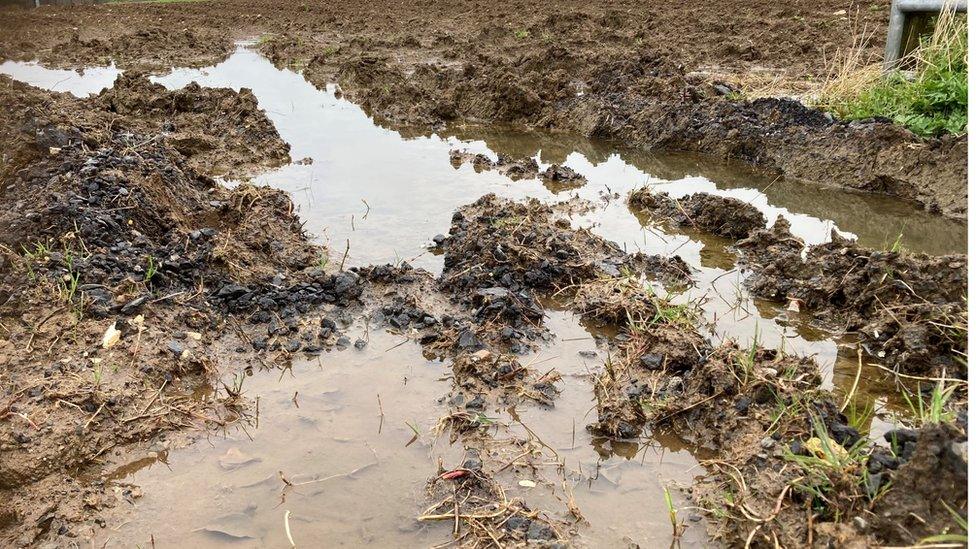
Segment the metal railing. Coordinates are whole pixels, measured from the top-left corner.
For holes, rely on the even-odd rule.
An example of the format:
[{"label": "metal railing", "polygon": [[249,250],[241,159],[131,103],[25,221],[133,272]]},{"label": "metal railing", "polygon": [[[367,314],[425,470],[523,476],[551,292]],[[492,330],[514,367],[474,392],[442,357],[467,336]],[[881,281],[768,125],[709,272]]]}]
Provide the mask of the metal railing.
[{"label": "metal railing", "polygon": [[908,16],[921,13],[939,13],[945,7],[956,12],[967,12],[967,0],[892,0],[890,18],[884,55],[884,70],[888,71],[897,68],[902,55],[907,52],[902,51],[903,40]]}]

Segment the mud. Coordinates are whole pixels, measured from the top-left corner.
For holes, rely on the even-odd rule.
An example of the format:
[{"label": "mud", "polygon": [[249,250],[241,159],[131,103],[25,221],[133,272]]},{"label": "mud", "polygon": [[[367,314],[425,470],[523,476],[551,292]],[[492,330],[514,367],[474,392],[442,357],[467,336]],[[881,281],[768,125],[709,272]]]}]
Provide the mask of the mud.
[{"label": "mud", "polygon": [[[258,36],[257,49],[336,97],[301,96],[308,104],[258,108],[258,96],[280,99],[289,72],[253,85],[257,94],[192,85],[172,92],[129,70],[112,88],[88,99],[40,91],[2,79],[0,515],[3,544],[30,545],[109,539],[132,518],[151,527],[123,538],[145,545],[145,534],[164,528],[174,540],[259,539],[282,544],[280,508],[288,493],[352,514],[361,472],[380,469],[392,480],[358,503],[385,502],[380,519],[295,513],[291,527],[340,531],[364,540],[468,545],[673,543],[660,501],[665,480],[620,485],[600,471],[613,454],[632,457],[658,443],[695,454],[705,469],[677,516],[697,523],[703,518],[715,540],[731,545],[911,544],[928,534],[959,533],[951,512],[965,510],[965,388],[958,387],[939,426],[906,417],[867,425],[827,390],[821,363],[787,351],[787,339],[811,328],[793,315],[812,313],[825,327],[858,332],[867,359],[901,372],[966,376],[955,357],[965,352],[965,257],[874,251],[837,237],[809,247],[780,221],[767,230],[776,209],[698,193],[669,202],[646,194],[640,214],[669,220],[678,230],[645,232],[663,240],[654,254],[628,251],[638,225],[613,219],[627,190],[615,186],[595,193],[565,157],[571,135],[625,140],[638,147],[704,152],[782,175],[905,198],[948,216],[965,218],[965,137],[921,141],[885,121],[840,124],[789,99],[747,100],[757,89],[777,81],[776,93],[805,90],[804,80],[822,77],[824,55],[842,49],[854,17],[880,21],[884,12],[859,5],[272,5],[260,1],[0,9],[0,57],[74,66],[114,61],[118,66],[155,72],[172,66],[201,66],[224,59],[236,39]],[[258,427],[262,408],[244,378],[259,374],[283,377],[301,369],[271,405],[272,456],[301,468],[318,462],[288,455],[290,428],[301,436],[296,452],[330,461],[342,442],[300,427],[336,411],[328,405],[331,388],[314,379],[314,360],[323,357],[357,406],[333,417],[349,424],[329,431],[356,434],[375,391],[381,456],[368,444],[338,475],[278,473],[248,479],[242,489],[267,492],[240,514],[221,515],[195,531],[148,519],[138,503],[151,498],[126,480],[148,453],[177,455],[195,436]],[[328,195],[366,209],[340,218],[316,219],[311,195],[299,219],[301,184],[307,193],[318,165],[359,181],[374,165],[386,165],[382,198],[414,205],[402,193],[420,193],[400,172],[426,173],[379,148],[377,154],[351,153],[359,118],[320,118],[316,112],[355,109],[337,98],[348,97],[458,179],[476,173],[509,194],[558,195],[563,202],[507,199],[491,193],[456,210],[447,235],[347,188]],[[548,136],[562,152],[517,147],[471,154],[431,133],[463,134],[476,122],[570,131]],[[742,294],[720,316],[697,268],[720,277],[733,272],[736,244],[751,291],[773,302],[753,302]],[[432,253],[418,253],[437,275],[413,266],[395,251],[396,265],[368,265],[375,249],[433,238]],[[232,189],[211,178],[242,178],[282,164],[275,189],[240,183]],[[304,232],[305,224],[343,225],[331,253]],[[242,65],[170,74],[169,83],[197,79],[226,85],[222,72]],[[425,405],[381,398],[419,377]],[[784,327],[782,349],[761,343],[758,323]],[[215,460],[225,471],[259,463],[238,450]],[[405,451],[384,437],[384,400],[397,436],[413,432]],[[757,332],[750,341],[711,332],[753,322]],[[160,517],[169,517],[186,493],[153,499]],[[809,222],[808,231],[833,228],[833,208]],[[705,544],[703,524],[686,524],[685,541]],[[472,198],[430,198],[440,214]],[[376,218],[411,237],[376,235]],[[343,494],[300,487],[342,480]],[[588,520],[585,500],[612,484]],[[425,373],[397,369],[423,352]],[[317,136],[330,121],[344,130],[332,141]],[[616,149],[585,142],[604,163]],[[298,387],[308,391],[313,411],[300,409]],[[326,162],[316,146],[348,153]],[[210,478],[193,466],[195,491]],[[360,357],[386,370],[357,370]],[[915,493],[914,484],[931,479],[932,490]],[[357,237],[377,241],[362,252]]]},{"label": "mud", "polygon": [[101,109],[119,115],[132,128],[147,134],[161,133],[168,145],[180,152],[197,171],[211,175],[237,179],[264,169],[274,168],[290,162],[289,146],[282,141],[276,129],[257,105],[257,100],[251,91],[244,89],[237,93],[227,89],[210,89],[191,84],[179,90],[169,91],[159,84],[151,83],[144,74],[129,71],[118,77],[113,86],[92,99]]},{"label": "mud", "polygon": [[[473,5],[399,5],[389,8],[399,14],[395,20],[381,3],[366,11],[342,3],[317,6],[312,10],[296,6],[272,6],[257,0],[246,5],[211,2],[206,5],[100,6],[45,9],[38,18],[18,9],[4,8],[0,55],[7,59],[40,56],[50,63],[103,62],[107,51],[130,66],[157,65],[164,60],[189,65],[231,51],[233,40],[264,34],[259,47],[280,66],[303,68],[306,78],[320,87],[339,81],[344,94],[388,122],[436,125],[451,121],[509,123],[577,132],[590,137],[614,137],[651,148],[705,152],[717,157],[741,159],[802,180],[898,196],[957,219],[966,217],[966,137],[921,140],[885,121],[850,124],[837,122],[790,99],[741,100],[742,96],[798,94],[827,73],[826,60],[850,47],[850,26],[881,27],[886,8],[868,3],[817,5],[787,2],[760,7],[749,4],[670,3],[654,8],[627,2],[608,8],[583,2],[557,9],[516,3],[488,11]],[[883,32],[874,32],[864,45],[869,52],[880,52]],[[225,32],[214,32],[215,17]]]},{"label": "mud", "polygon": [[[686,74],[668,53],[642,48],[629,51],[613,63],[593,67],[593,59],[558,46],[544,46],[515,60],[494,56],[463,63],[425,63],[403,69],[392,59],[365,52],[338,65],[318,66],[313,57],[305,73],[314,82],[340,81],[346,94],[383,121],[394,124],[440,124],[456,121],[485,121],[573,131],[590,137],[613,138],[655,149],[704,152],[723,158],[734,158],[773,170],[787,177],[900,197],[951,217],[965,218],[966,137],[923,140],[886,121],[841,123],[792,99],[735,100],[719,94],[707,76]],[[469,99],[475,89],[479,100]]]},{"label": "mud", "polygon": [[[838,411],[829,394],[820,390],[821,377],[815,362],[757,346],[742,348],[727,341],[716,347],[688,327],[696,322],[693,311],[677,310],[673,304],[658,301],[632,282],[622,282],[609,291],[604,286],[583,291],[589,312],[619,325],[621,308],[627,313],[625,335],[614,340],[616,349],[595,386],[598,415],[590,429],[616,437],[635,438],[649,426],[666,429],[694,447],[721,456],[705,465],[710,474],[695,484],[693,492],[698,504],[713,520],[713,534],[732,546],[755,543],[788,546],[840,544],[866,546],[906,543],[939,532],[960,532],[944,505],[940,511],[925,496],[914,493],[913,483],[943,468],[950,473],[943,503],[953,509],[965,509],[966,495],[961,483],[967,461],[961,445],[952,443],[965,439],[965,421],[917,430],[892,430],[884,436],[892,446],[870,442],[845,414]],[[892,532],[898,520],[911,520],[914,531]],[[906,509],[912,508],[920,515],[907,519]]]},{"label": "mud", "polygon": [[951,377],[967,378],[965,363],[959,360],[966,355],[965,326],[967,322],[965,299],[967,292],[967,263],[964,255],[930,257],[926,255],[865,249],[835,234],[832,242],[807,248],[790,233],[788,221],[779,217],[771,229],[756,230],[735,245],[753,271],[747,280],[747,287],[757,296],[789,302],[798,310],[810,312],[827,324],[833,324],[843,330],[859,332],[867,355],[902,372],[937,377],[944,371]]},{"label": "mud", "polygon": [[466,163],[471,163],[475,170],[479,172],[489,169],[493,169],[515,181],[526,179],[533,179],[539,176],[539,164],[532,158],[513,159],[501,154],[495,162],[483,154],[474,154],[452,149],[450,153],[450,162],[456,169]]},{"label": "mud", "polygon": [[629,203],[632,207],[657,216],[667,218],[680,226],[688,226],[723,237],[737,239],[745,238],[752,229],[765,228],[765,220],[761,212],[753,206],[733,198],[715,196],[704,193],[697,193],[677,200],[662,193],[657,194],[645,187],[632,193],[629,198]]},{"label": "mud", "polygon": [[514,202],[488,195],[455,213],[450,233],[444,242],[444,268],[439,285],[467,308],[474,310],[475,319],[497,326],[499,330],[493,337],[512,342],[512,349],[516,351],[524,347],[523,340],[532,341],[540,337],[539,326],[544,314],[539,299],[553,293],[572,292],[576,286],[600,277],[617,276],[624,272],[653,277],[670,286],[689,282],[690,268],[679,258],[628,254],[615,244],[582,229],[572,230],[569,220],[557,214],[554,208],[534,200]]},{"label": "mud", "polygon": [[[87,101],[39,91],[5,81],[2,89],[5,114],[3,188],[4,215],[0,219],[2,294],[4,385],[0,485],[6,502],[5,523],[18,526],[5,532],[7,541],[28,544],[42,536],[71,533],[74,524],[111,503],[99,486],[82,482],[77,475],[133,442],[167,439],[167,433],[233,424],[246,408],[232,382],[202,399],[190,395],[216,384],[221,375],[287,359],[286,345],[276,344],[278,356],[265,358],[240,327],[241,322],[275,333],[271,311],[286,319],[322,301],[347,303],[359,295],[354,274],[326,275],[314,268],[325,251],[307,241],[288,197],[282,191],[245,185],[228,190],[201,173],[159,133],[141,133],[140,128],[154,126],[155,111],[130,103],[121,117],[110,113],[100,102],[122,101],[125,91]],[[189,88],[174,98],[203,105],[234,94]],[[258,313],[239,320],[226,317],[224,311],[253,312]],[[250,117],[259,117],[252,96],[237,104],[251,107]],[[240,342],[220,341],[224,334],[240,334]],[[141,121],[127,128],[128,117]]]},{"label": "mud", "polygon": [[515,181],[538,178],[542,180],[546,186],[556,194],[564,190],[581,187],[587,183],[586,178],[568,167],[554,164],[542,170],[535,159],[527,157],[520,159],[514,159],[502,154],[494,161],[484,154],[478,153],[471,153],[459,150],[450,150],[450,164],[457,169],[468,162],[473,166],[474,170],[479,173],[485,170],[495,170]]}]

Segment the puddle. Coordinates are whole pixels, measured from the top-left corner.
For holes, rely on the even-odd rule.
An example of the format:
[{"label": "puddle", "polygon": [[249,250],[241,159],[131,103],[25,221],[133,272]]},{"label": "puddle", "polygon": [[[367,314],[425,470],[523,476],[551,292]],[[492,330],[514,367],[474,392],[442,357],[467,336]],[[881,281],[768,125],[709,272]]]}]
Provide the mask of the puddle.
[{"label": "puddle", "polygon": [[[169,452],[165,463],[139,459],[124,467],[125,481],[139,486],[144,495],[119,516],[120,525],[109,528],[98,544],[108,541],[110,546],[148,546],[150,533],[158,546],[182,546],[287,547],[283,513],[290,511],[290,527],[296,544],[307,545],[315,540],[334,539],[350,546],[430,546],[450,537],[450,530],[416,522],[428,476],[436,471],[438,458],[449,464],[460,463],[460,450],[433,442],[430,432],[443,408],[436,401],[449,391],[450,382],[442,380],[450,366],[424,359],[418,346],[408,342],[389,354],[386,350],[402,342],[402,338],[379,331],[372,333],[366,350],[326,353],[319,360],[297,361],[290,371],[255,372],[242,385],[249,398],[259,398],[257,418],[245,426],[235,427],[179,451]],[[411,424],[425,435],[407,447],[414,434]],[[286,487],[278,471],[295,486]]]},{"label": "puddle", "polygon": [[[791,221],[795,234],[809,243],[824,242],[833,228],[875,248],[890,247],[898,237],[908,250],[937,254],[966,251],[965,225],[925,213],[899,201],[784,181],[743,166],[728,165],[690,155],[656,154],[572,136],[460,127],[432,135],[380,128],[356,106],[336,96],[335,89],[317,90],[296,73],[278,69],[255,52],[243,47],[215,68],[176,70],[153,79],[175,89],[194,80],[204,86],[251,89],[297,160],[311,158],[311,164],[291,164],[253,179],[290,192],[310,233],[340,251],[349,245],[347,266],[403,261],[438,273],[443,260],[425,249],[433,236],[448,231],[453,210],[490,192],[513,198],[533,197],[552,202],[578,195],[599,205],[573,221],[631,250],[678,255],[695,268],[695,287],[672,298],[678,301],[703,299],[704,314],[719,338],[730,337],[816,357],[832,390],[845,395],[858,370],[848,342],[810,327],[804,317],[749,297],[726,242],[711,235],[668,229],[628,210],[626,193],[646,183],[675,196],[701,191],[739,198],[760,208],[770,224],[780,213]],[[283,515],[289,510],[291,530],[297,544],[326,539],[353,545],[432,545],[450,538],[449,526],[418,524],[426,480],[442,458],[446,464],[458,464],[461,452],[445,443],[431,444],[429,432],[444,407],[436,401],[450,391],[446,365],[425,360],[417,347],[406,344],[393,353],[383,352],[401,341],[381,331],[373,331],[368,349],[323,355],[320,360],[298,364],[279,381],[277,372],[257,373],[244,384],[248,397],[260,397],[259,423],[178,451],[141,456],[106,476],[139,486],[144,494],[99,541],[118,546],[148,545],[150,533],[162,546],[288,546]],[[583,540],[599,546],[662,546],[672,541],[662,489],[673,481],[687,486],[700,471],[694,454],[660,433],[645,443],[614,443],[592,438],[584,427],[592,421],[592,383],[587,376],[601,368],[601,361],[578,353],[594,349],[594,340],[573,315],[550,309],[548,323],[556,342],[524,360],[541,369],[556,368],[564,377],[554,409],[531,406],[498,414],[513,433],[525,434],[516,417],[561,454],[578,505],[593,526],[579,529]],[[495,172],[476,173],[471,165],[452,168],[447,154],[453,147],[490,155],[535,156],[542,166],[562,163],[589,178],[587,186],[562,192],[535,180],[514,182]],[[80,71],[55,71],[30,63],[5,62],[0,72],[38,86],[83,96],[111,85],[118,71],[113,67]],[[891,397],[864,375],[862,392],[882,412]],[[700,525],[692,523],[682,540],[694,546],[707,542]],[[541,485],[521,495],[531,501],[555,497]],[[409,422],[423,432],[425,438],[405,447],[414,434]],[[279,471],[292,483],[313,482],[285,490]],[[603,200],[608,190],[621,198]]]},{"label": "puddle", "polygon": [[67,92],[78,97],[84,97],[101,92],[103,89],[112,87],[114,80],[122,71],[115,68],[114,64],[107,67],[96,67],[74,70],[49,69],[35,62],[20,62],[8,60],[0,63],[0,73],[41,88],[62,92]]},{"label": "puddle", "polygon": [[[104,478],[138,486],[143,496],[115,511],[118,519],[93,540],[99,547],[146,546],[152,538],[158,546],[233,547],[288,547],[283,515],[287,510],[294,542],[330,539],[334,545],[431,546],[450,538],[450,524],[421,524],[415,518],[424,506],[425,483],[441,461],[449,467],[462,462],[462,450],[446,443],[446,435],[435,441],[431,431],[445,408],[437,401],[450,391],[450,365],[425,359],[418,345],[380,330],[374,330],[365,349],[323,354],[320,359],[296,363],[290,372],[257,372],[243,383],[248,398],[259,398],[257,419],[177,451],[161,451],[152,457],[138,456],[104,474]],[[601,368],[601,360],[578,353],[596,349],[596,341],[570,312],[550,311],[548,325],[556,335],[554,344],[525,359],[540,369],[556,368],[564,377],[555,406],[548,409],[533,405],[507,410],[489,410],[500,432],[525,437],[524,423],[566,463],[564,473],[553,468],[539,472],[536,486],[511,495],[558,512],[563,477],[571,488],[578,506],[592,526],[580,528],[580,540],[595,546],[627,548],[632,541],[650,547],[671,544],[671,532],[663,487],[689,485],[702,470],[690,451],[667,436],[652,441],[612,443],[591,437],[585,427],[592,419],[592,383],[587,377]],[[688,521],[681,542],[695,546],[706,543],[703,524]],[[692,513],[684,508],[678,515],[685,519]],[[687,505],[676,492],[677,505]],[[414,427],[422,434],[414,443]],[[295,485],[287,488],[281,476]]]}]

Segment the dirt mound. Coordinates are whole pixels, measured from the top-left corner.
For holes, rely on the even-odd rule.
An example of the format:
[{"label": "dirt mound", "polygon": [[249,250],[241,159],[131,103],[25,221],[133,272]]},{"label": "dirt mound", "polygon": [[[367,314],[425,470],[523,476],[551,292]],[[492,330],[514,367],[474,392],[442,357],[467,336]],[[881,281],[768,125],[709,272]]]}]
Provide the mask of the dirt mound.
[{"label": "dirt mound", "polygon": [[964,517],[968,506],[968,458],[966,454],[966,432],[953,422],[925,426],[921,431],[901,431],[904,435],[901,444],[912,447],[910,460],[893,473],[890,488],[879,500],[869,521],[869,528],[876,537],[889,543],[909,545],[935,533],[965,534],[951,513]]},{"label": "dirt mound", "polygon": [[257,105],[257,100],[250,90],[243,89],[239,92],[224,88],[210,89],[192,83],[181,89],[170,91],[161,85],[150,82],[144,73],[129,71],[118,77],[112,88],[107,89],[92,100],[99,108],[120,115],[129,126],[151,134],[162,133],[166,142],[186,157],[190,165],[200,172],[234,178],[249,174],[260,168],[273,168],[290,162],[289,146],[282,141],[276,129]]},{"label": "dirt mound", "polygon": [[[122,116],[104,110],[98,99],[82,100],[3,82],[0,92],[4,124],[0,145],[9,156],[3,166],[0,223],[0,318],[6,330],[0,346],[0,496],[6,503],[4,541],[29,544],[48,534],[65,535],[115,500],[102,486],[82,480],[108,456],[123,455],[131,443],[162,440],[163,434],[225,425],[241,418],[249,408],[234,380],[218,390],[220,377],[232,371],[243,380],[243,369],[265,367],[300,350],[312,352],[337,343],[338,331],[312,331],[298,316],[320,302],[342,307],[358,300],[362,282],[352,273],[325,273],[317,268],[324,251],[308,242],[285,192],[243,185],[231,190],[198,173],[160,134],[138,131],[154,122],[129,121],[144,115],[141,106]],[[187,397],[203,390],[204,398]],[[231,319],[224,312],[244,313]]]},{"label": "dirt mound", "polygon": [[615,244],[581,229],[573,230],[568,220],[557,215],[553,208],[533,199],[517,202],[486,195],[474,203],[458,210],[454,216],[450,233],[444,244],[444,268],[439,285],[471,309],[476,309],[475,317],[482,322],[504,325],[533,340],[544,315],[537,292],[544,296],[604,276],[618,276],[623,272],[646,274],[668,284],[687,281],[688,267],[683,262],[626,253]]},{"label": "dirt mound", "polygon": [[737,199],[701,193],[696,193],[676,200],[664,193],[655,193],[647,187],[632,192],[628,200],[631,207],[655,216],[666,217],[680,226],[690,226],[697,230],[704,231],[728,238],[737,239],[745,238],[751,230],[765,227],[765,219],[762,213],[753,206]]},{"label": "dirt mound", "polygon": [[966,354],[966,319],[967,269],[965,256],[959,255],[932,257],[895,251],[876,251],[863,248],[834,234],[832,242],[810,247],[804,252],[804,244],[790,234],[788,222],[781,216],[770,230],[758,230],[736,244],[746,261],[754,270],[747,280],[747,286],[754,295],[770,299],[794,302],[800,310],[812,313],[827,323],[839,324],[841,329],[861,332],[864,346],[871,356],[906,373],[939,375],[944,368],[952,376],[966,377],[966,370],[958,359]]}]

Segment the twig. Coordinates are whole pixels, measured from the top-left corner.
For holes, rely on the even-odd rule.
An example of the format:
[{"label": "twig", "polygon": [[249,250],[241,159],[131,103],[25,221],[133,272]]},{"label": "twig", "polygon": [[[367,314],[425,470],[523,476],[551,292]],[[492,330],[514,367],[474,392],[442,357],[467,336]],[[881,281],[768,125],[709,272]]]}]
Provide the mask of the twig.
[{"label": "twig", "polygon": [[286,510],[284,515],[285,533],[292,548],[297,547],[293,539],[290,529],[290,524],[289,520],[290,514],[290,510]]},{"label": "twig", "polygon": [[857,390],[862,370],[862,348],[858,345],[858,367],[854,382],[843,403],[839,410],[843,411],[846,410]]},{"label": "twig", "polygon": [[350,247],[350,242],[348,238],[347,240],[346,247],[341,262],[340,261],[339,271],[343,271],[344,264],[348,255]]},{"label": "twig", "polygon": [[83,431],[87,431],[88,427],[92,422],[99,414],[105,406],[106,402],[103,402],[92,416],[88,420],[84,425],[82,429]]}]

